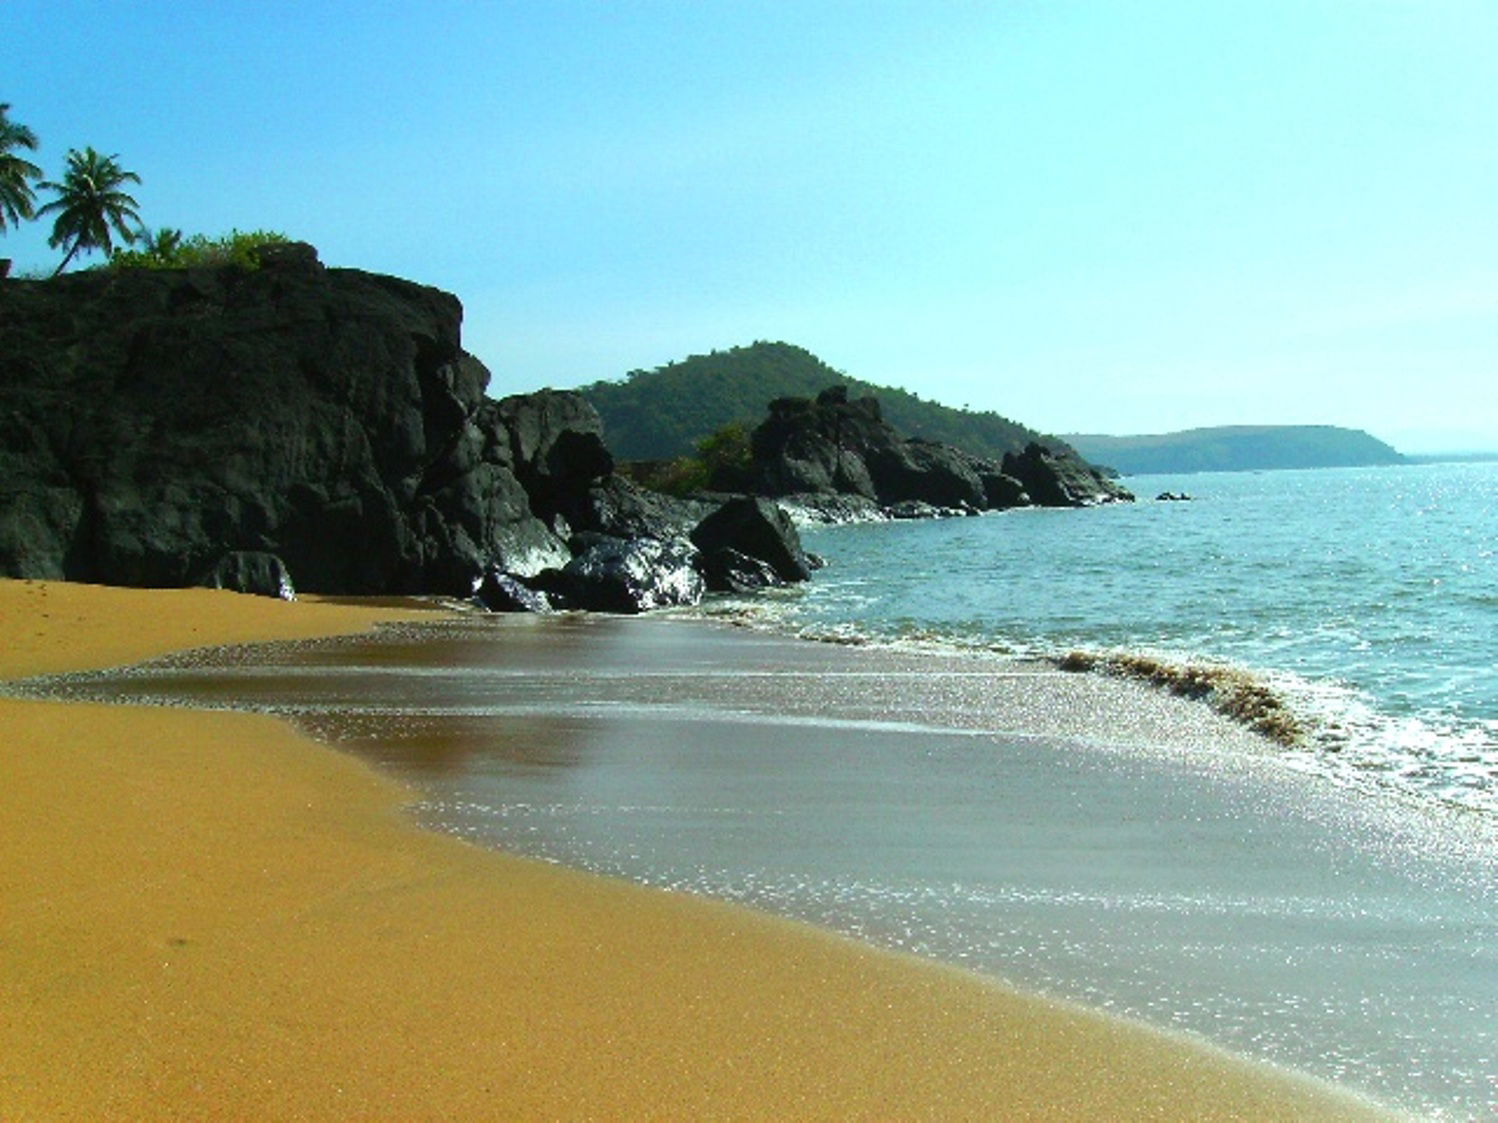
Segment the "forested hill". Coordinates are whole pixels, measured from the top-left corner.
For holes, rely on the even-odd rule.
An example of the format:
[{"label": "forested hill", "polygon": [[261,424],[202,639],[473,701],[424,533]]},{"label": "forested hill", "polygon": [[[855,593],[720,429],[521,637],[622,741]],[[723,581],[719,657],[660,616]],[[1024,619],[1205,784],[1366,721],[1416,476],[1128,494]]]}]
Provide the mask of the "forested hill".
[{"label": "forested hill", "polygon": [[923,400],[908,391],[874,385],[844,376],[803,348],[780,342],[757,342],[751,345],[695,356],[649,371],[634,371],[620,382],[600,381],[579,389],[603,418],[608,446],[623,460],[660,460],[691,453],[698,441],[733,421],[752,429],[764,419],[769,401],[788,396],[812,397],[831,384],[847,385],[852,396],[876,395],[886,420],[900,433],[947,443],[979,456],[999,458],[1007,451],[1021,451],[1030,441],[1058,442],[994,413],[960,410]]},{"label": "forested hill", "polygon": [[1065,437],[1086,459],[1130,475],[1155,473],[1361,466],[1404,463],[1405,458],[1393,448],[1363,431],[1330,426],[1238,426],[1197,429],[1157,435],[1113,436],[1072,434]]}]

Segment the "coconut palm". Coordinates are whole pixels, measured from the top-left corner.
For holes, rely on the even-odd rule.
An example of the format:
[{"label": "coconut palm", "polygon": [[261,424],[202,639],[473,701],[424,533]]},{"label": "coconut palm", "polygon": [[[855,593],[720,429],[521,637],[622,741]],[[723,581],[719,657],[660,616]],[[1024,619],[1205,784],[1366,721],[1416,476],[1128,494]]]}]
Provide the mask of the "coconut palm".
[{"label": "coconut palm", "polygon": [[34,217],[34,192],[29,181],[41,178],[41,169],[13,151],[19,149],[33,151],[39,146],[35,132],[8,119],[9,103],[0,103],[0,232],[22,220]]},{"label": "coconut palm", "polygon": [[38,217],[51,213],[57,214],[49,244],[55,248],[67,246],[67,252],[53,276],[60,274],[78,251],[101,250],[107,254],[113,250],[115,232],[127,244],[134,242],[141,224],[136,201],[120,189],[127,182],[141,183],[139,175],[120,168],[117,156],[102,156],[89,146],[82,151],[69,150],[66,170],[62,183],[44,181],[39,186],[57,192],[58,197],[36,211]]},{"label": "coconut palm", "polygon": [[141,252],[163,265],[175,264],[183,248],[183,232],[179,229],[163,227],[153,231],[142,229],[138,236],[142,244]]}]

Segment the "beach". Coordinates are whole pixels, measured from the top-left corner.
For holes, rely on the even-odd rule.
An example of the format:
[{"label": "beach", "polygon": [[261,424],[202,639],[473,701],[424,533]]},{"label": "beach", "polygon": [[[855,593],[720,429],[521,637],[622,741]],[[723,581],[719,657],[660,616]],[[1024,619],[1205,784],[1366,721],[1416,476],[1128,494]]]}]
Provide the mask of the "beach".
[{"label": "beach", "polygon": [[[1331,1087],[1132,1022],[1013,991],[973,974],[885,951],[734,905],[662,892],[480,849],[418,828],[405,812],[412,789],[266,715],[5,698],[0,700],[0,1117],[11,1118],[616,1118],[1349,1119],[1382,1117],[1374,1106]],[[425,615],[421,608],[279,601],[204,590],[132,591],[40,582],[0,581],[4,678],[113,666],[188,648],[352,633]]]}]

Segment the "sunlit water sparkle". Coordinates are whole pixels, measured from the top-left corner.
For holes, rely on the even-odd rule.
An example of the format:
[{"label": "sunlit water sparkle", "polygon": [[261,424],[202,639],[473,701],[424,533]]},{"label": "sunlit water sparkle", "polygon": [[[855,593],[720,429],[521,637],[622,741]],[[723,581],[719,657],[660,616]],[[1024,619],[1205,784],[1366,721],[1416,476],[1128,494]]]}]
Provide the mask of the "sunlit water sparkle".
[{"label": "sunlit water sparkle", "polygon": [[[1250,669],[1274,686],[1312,731],[1298,756],[1301,766],[1345,784],[1383,783],[1466,807],[1498,814],[1498,463],[1462,463],[1354,469],[1141,477],[1126,480],[1141,502],[1080,512],[1021,510],[977,518],[808,529],[803,541],[833,562],[809,587],[737,607],[770,628],[836,639],[989,648],[1021,654],[1059,655],[1073,649],[1150,654],[1176,662],[1213,661]],[[1165,491],[1190,493],[1191,502],[1156,502],[1151,497]]]}]

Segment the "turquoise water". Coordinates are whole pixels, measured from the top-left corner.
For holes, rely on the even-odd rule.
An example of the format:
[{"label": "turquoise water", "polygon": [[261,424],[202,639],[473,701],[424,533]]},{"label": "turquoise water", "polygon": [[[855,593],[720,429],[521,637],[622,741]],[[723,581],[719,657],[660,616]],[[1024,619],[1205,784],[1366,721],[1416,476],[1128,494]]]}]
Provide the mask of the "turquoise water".
[{"label": "turquoise water", "polygon": [[[1081,511],[1023,510],[968,519],[818,528],[803,532],[804,543],[833,563],[810,586],[774,601],[774,626],[808,634],[993,647],[1018,653],[1058,654],[1074,648],[1149,653],[1180,661],[1207,659],[1251,669],[1279,687],[1313,731],[1299,762],[1348,784],[1386,784],[1430,798],[1498,813],[1498,463],[1455,463],[1378,468],[1138,477],[1125,481],[1142,501]],[[1193,502],[1155,502],[1152,497],[1165,490],[1189,492]]]}]

